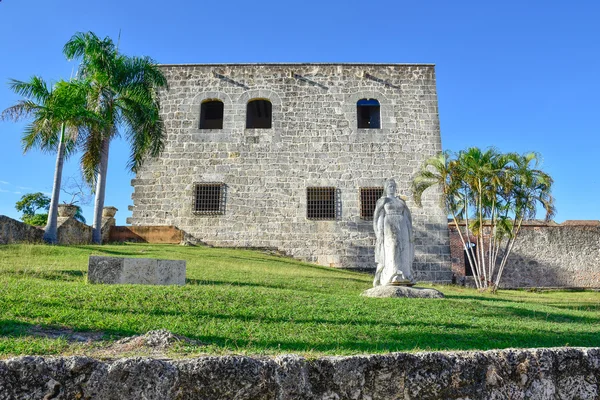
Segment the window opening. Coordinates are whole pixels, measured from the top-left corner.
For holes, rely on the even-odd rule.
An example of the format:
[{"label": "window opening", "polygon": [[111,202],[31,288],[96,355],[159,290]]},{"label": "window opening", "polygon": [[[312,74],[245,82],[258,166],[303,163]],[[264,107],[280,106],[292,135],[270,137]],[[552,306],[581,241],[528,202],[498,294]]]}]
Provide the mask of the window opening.
[{"label": "window opening", "polygon": [[332,187],[307,187],[307,219],[316,220],[336,220],[336,188]]},{"label": "window opening", "polygon": [[216,100],[211,100],[201,103],[200,129],[223,129],[223,125],[224,105],[222,101]]},{"label": "window opening", "polygon": [[360,188],[360,215],[361,219],[366,220],[372,220],[377,200],[383,195],[383,187],[366,187],[364,188]]},{"label": "window opening", "polygon": [[363,129],[363,128],[370,129],[380,129],[380,105],[377,99],[362,99],[357,102],[357,118],[358,128]]},{"label": "window opening", "polygon": [[221,183],[195,183],[194,188],[192,206],[192,210],[194,214],[216,215],[220,214],[224,214],[225,210],[224,191],[225,184]]},{"label": "window opening", "polygon": [[270,129],[272,125],[272,105],[270,101],[262,99],[248,101],[247,105],[246,122],[246,128]]}]

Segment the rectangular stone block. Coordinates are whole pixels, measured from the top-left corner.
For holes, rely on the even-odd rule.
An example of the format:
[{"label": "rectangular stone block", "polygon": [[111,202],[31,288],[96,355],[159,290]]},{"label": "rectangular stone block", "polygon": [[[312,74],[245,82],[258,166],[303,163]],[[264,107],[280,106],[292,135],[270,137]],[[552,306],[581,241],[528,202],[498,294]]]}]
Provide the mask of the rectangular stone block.
[{"label": "rectangular stone block", "polygon": [[164,260],[141,258],[129,258],[94,256],[90,256],[88,267],[88,282],[94,284],[136,284],[159,285],[185,285],[186,267],[186,261],[182,260]]}]

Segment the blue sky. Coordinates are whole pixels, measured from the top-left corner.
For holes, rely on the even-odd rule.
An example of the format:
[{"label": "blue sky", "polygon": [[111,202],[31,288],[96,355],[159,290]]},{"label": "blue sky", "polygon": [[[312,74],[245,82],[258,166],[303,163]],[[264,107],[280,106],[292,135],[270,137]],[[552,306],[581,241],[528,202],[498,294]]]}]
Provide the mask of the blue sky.
[{"label": "blue sky", "polygon": [[[504,151],[539,151],[544,159],[543,168],[554,177],[558,212],[555,219],[560,222],[569,219],[600,219],[600,171],[598,157],[600,150],[599,108],[600,72],[600,1],[509,1],[495,2],[467,1],[309,1],[299,2],[271,1],[230,1],[212,2],[177,0],[163,2],[135,0],[91,2],[68,0],[3,0],[0,4],[0,109],[5,109],[18,99],[5,85],[9,78],[24,80],[36,74],[50,81],[69,78],[74,65],[62,56],[62,46],[77,31],[93,31],[101,37],[121,35],[120,49],[127,55],[148,55],[161,63],[277,62],[333,62],[436,63],[436,68],[443,147],[455,151],[471,146],[495,146]],[[24,123],[0,122],[0,214],[18,218],[14,205],[23,193],[35,191],[51,192],[55,156],[31,152],[23,156],[19,142]],[[123,225],[129,213],[132,174],[126,171],[127,147],[118,141],[111,146],[106,203],[118,207],[117,222]],[[77,155],[66,166],[65,177],[78,175]],[[84,207],[84,214],[91,223],[92,207]]]}]

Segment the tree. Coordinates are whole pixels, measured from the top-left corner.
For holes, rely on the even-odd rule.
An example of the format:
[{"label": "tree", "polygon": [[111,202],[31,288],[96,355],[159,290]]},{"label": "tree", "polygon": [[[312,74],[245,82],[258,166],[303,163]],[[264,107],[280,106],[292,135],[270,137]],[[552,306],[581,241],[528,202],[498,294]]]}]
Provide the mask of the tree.
[{"label": "tree", "polygon": [[[21,220],[28,224],[36,226],[43,226],[48,221],[48,211],[51,205],[51,199],[42,192],[38,192],[36,193],[31,193],[23,195],[20,200],[16,203],[15,208],[19,211],[23,213]],[[75,205],[77,210],[73,218],[85,224],[86,221],[82,213],[82,207]],[[38,213],[39,210],[45,210],[47,213]]]},{"label": "tree", "polygon": [[[48,215],[47,211],[48,211],[50,204],[50,198],[41,192],[31,193],[23,195],[19,201],[15,205],[16,210],[22,213],[21,220],[26,223],[31,225],[38,226],[44,225],[46,223]],[[47,213],[37,213],[38,210],[43,210]]]},{"label": "tree", "polygon": [[[96,125],[101,122],[94,113],[86,109],[86,94],[88,90],[85,82],[70,82],[60,81],[50,88],[42,78],[34,76],[27,82],[15,80],[11,80],[9,85],[12,90],[25,98],[2,112],[0,118],[16,120],[31,119],[30,123],[26,126],[22,141],[24,153],[36,147],[45,152],[56,152],[57,154],[52,194],[48,212],[48,217],[44,235],[44,241],[55,244],[57,240],[57,215],[64,159],[70,155],[75,149],[77,140],[87,137],[88,128]],[[36,222],[40,222],[41,217],[37,217]]]},{"label": "tree", "polygon": [[101,39],[91,32],[75,34],[65,45],[63,52],[68,59],[81,59],[79,77],[89,83],[88,102],[87,106],[102,118],[103,124],[88,127],[91,133],[81,145],[84,153],[82,157],[82,171],[86,182],[95,187],[94,215],[92,241],[99,245],[101,241],[101,217],[104,204],[110,142],[122,132],[131,145],[131,154],[127,167],[134,172],[138,171],[147,155],[157,157],[164,147],[164,126],[159,112],[160,106],[157,91],[160,87],[166,86],[166,78],[153,60],[147,57],[130,57],[120,54],[110,38]]},{"label": "tree", "polygon": [[[496,291],[509,256],[524,220],[535,218],[538,204],[546,211],[546,221],[554,215],[554,200],[551,194],[552,178],[538,168],[539,156],[535,153],[528,153],[521,155],[514,153],[503,154],[492,148],[485,151],[473,147],[460,152],[455,156],[448,152],[427,159],[413,180],[412,189],[416,204],[420,206],[423,192],[433,186],[440,186],[442,206],[451,217],[465,249],[467,258],[473,272],[477,288]],[[475,252],[470,244],[473,236],[477,244]]]}]

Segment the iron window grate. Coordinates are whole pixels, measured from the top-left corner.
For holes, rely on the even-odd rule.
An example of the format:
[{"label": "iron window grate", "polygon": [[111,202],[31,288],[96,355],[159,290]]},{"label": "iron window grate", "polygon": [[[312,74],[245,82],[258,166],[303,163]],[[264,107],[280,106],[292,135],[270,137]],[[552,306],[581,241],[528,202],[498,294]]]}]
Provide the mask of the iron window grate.
[{"label": "iron window grate", "polygon": [[307,187],[307,219],[314,220],[336,220],[336,187]]},{"label": "iron window grate", "polygon": [[210,183],[198,183],[194,184],[192,207],[192,211],[194,214],[205,215],[220,215],[225,213],[225,198],[224,194],[225,188],[225,183],[216,183],[212,182]]},{"label": "iron window grate", "polygon": [[366,220],[372,220],[377,200],[383,195],[383,187],[365,187],[360,189],[360,215],[361,219]]}]

